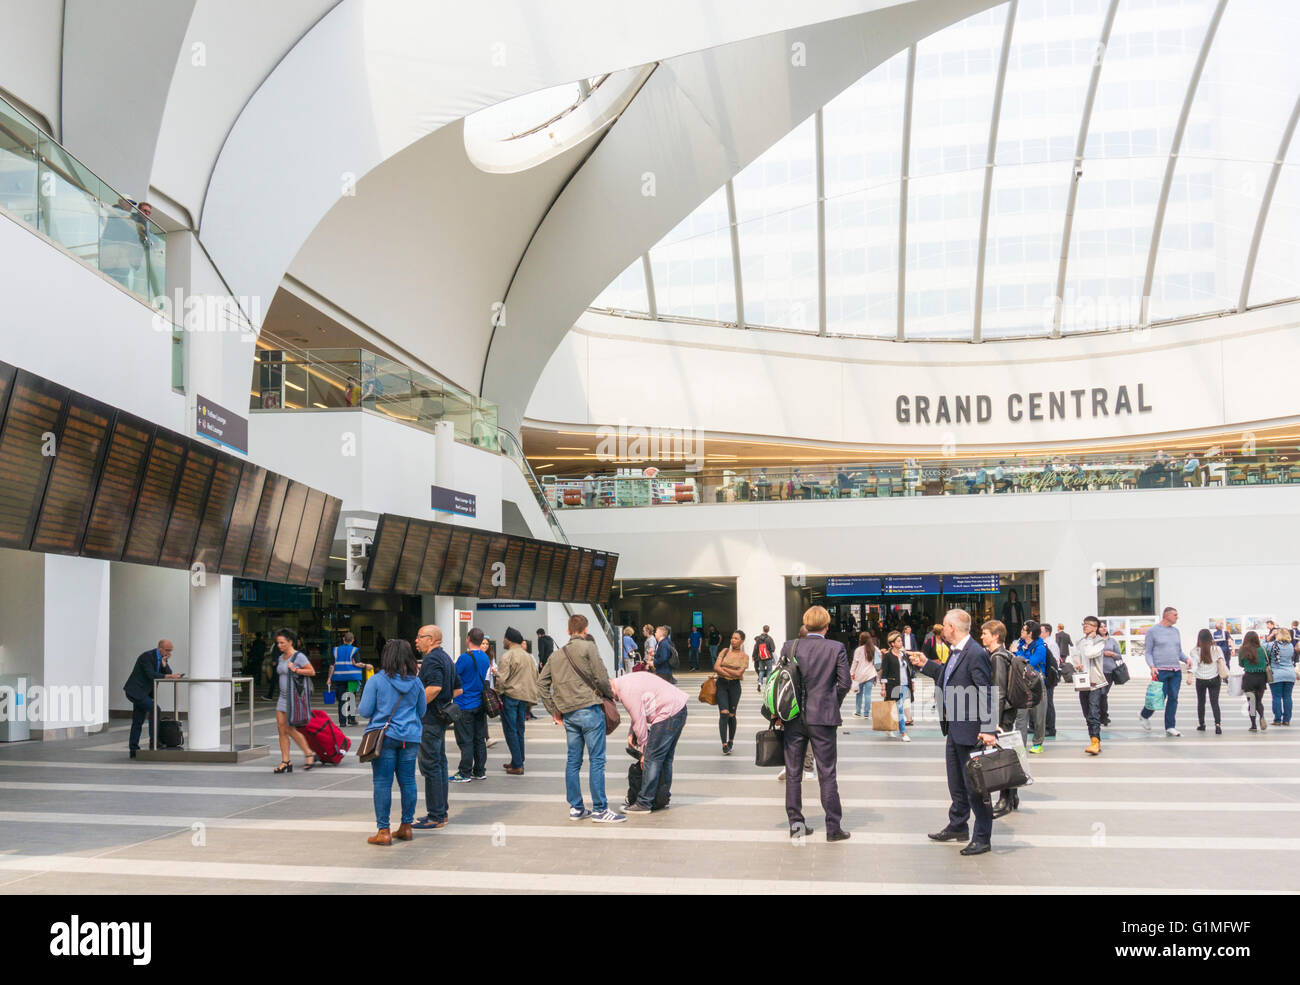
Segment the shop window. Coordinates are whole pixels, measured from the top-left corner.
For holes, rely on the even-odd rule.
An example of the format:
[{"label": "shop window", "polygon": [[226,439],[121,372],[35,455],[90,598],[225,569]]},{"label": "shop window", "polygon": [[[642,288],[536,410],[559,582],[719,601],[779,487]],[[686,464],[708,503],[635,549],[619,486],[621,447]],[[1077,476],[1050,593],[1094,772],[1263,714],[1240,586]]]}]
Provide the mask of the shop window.
[{"label": "shop window", "polygon": [[1098,616],[1107,617],[1148,615],[1157,611],[1155,601],[1155,569],[1099,569],[1097,577]]}]

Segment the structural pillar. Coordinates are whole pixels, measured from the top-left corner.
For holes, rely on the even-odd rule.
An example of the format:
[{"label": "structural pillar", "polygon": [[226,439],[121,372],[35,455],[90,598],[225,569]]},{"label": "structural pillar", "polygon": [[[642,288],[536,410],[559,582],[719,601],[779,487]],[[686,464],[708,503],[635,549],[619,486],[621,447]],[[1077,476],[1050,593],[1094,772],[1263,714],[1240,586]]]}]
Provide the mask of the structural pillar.
[{"label": "structural pillar", "polygon": [[764,625],[770,626],[770,634],[779,646],[787,637],[786,622],[785,580],[768,550],[765,540],[760,535],[737,578],[736,597],[737,625],[746,635],[747,647]]},{"label": "structural pillar", "polygon": [[[223,676],[221,655],[222,617],[229,618],[222,603],[221,578],[213,575],[205,578],[190,577],[189,659],[190,676],[194,678],[217,678]],[[220,712],[224,685],[214,684],[188,684],[189,713],[187,747],[196,750],[220,748]]]}]

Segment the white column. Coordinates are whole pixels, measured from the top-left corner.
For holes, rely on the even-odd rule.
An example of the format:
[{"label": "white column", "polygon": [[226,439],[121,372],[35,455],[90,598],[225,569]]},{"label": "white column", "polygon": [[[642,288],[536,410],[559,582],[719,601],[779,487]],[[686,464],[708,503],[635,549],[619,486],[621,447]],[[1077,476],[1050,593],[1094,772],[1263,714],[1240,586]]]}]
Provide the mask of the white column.
[{"label": "white column", "polygon": [[764,624],[770,626],[770,634],[779,645],[786,637],[786,615],[785,580],[768,550],[764,539],[760,536],[737,578],[736,601],[738,626],[746,635],[747,642],[761,632]]},{"label": "white column", "polygon": [[[189,655],[190,676],[194,678],[214,678],[222,676],[221,648],[223,616],[228,623],[229,615],[222,603],[221,578],[214,576],[199,580],[197,585],[192,577],[190,588]],[[193,749],[214,749],[220,747],[220,711],[223,685],[213,684],[189,685],[189,713],[187,747]]]},{"label": "white column", "polygon": [[46,688],[44,705],[40,710],[40,720],[31,723],[33,729],[49,733],[48,738],[74,737],[86,731],[97,731],[108,719],[110,608],[110,573],[108,561],[49,554],[44,556],[44,632],[42,685]]}]

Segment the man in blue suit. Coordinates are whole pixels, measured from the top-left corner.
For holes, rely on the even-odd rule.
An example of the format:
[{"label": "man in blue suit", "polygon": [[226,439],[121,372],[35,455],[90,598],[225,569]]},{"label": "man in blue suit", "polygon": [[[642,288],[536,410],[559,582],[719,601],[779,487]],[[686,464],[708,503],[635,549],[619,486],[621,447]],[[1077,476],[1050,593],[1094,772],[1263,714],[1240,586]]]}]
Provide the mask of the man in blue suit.
[{"label": "man in blue suit", "polygon": [[946,769],[951,801],[947,827],[928,836],[935,841],[967,840],[968,819],[973,812],[975,820],[974,832],[961,852],[963,856],[981,855],[991,850],[992,805],[970,788],[965,768],[970,755],[980,746],[996,744],[996,709],[991,662],[988,652],[970,636],[970,615],[962,609],[952,609],[944,617],[943,634],[951,649],[946,663],[930,660],[920,653],[910,653],[910,660],[921,672],[936,681],[936,701],[941,711],[941,730],[946,737]]}]

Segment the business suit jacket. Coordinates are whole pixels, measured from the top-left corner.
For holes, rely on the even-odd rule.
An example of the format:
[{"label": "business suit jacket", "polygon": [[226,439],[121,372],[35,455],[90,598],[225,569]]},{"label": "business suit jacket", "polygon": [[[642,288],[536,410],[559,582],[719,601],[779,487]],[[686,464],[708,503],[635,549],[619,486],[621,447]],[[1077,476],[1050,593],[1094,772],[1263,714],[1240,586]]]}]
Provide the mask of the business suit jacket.
[{"label": "business suit jacket", "polygon": [[843,722],[840,713],[840,705],[851,686],[849,659],[843,643],[811,635],[803,639],[784,643],[781,656],[788,657],[797,641],[796,659],[805,692],[805,706],[799,718],[807,725],[839,727]]},{"label": "business suit jacket", "polygon": [[919,651],[920,647],[915,633],[906,633],[902,635],[903,650],[912,652]]},{"label": "business suit jacket", "polygon": [[134,702],[153,698],[153,681],[172,673],[166,661],[162,662],[161,669],[157,668],[157,649],[151,649],[139,655],[124,687],[127,698]]},{"label": "business suit jacket", "polygon": [[[908,661],[906,655],[896,658],[890,650],[883,650],[882,655],[881,675],[884,679],[885,692],[887,700],[898,700],[901,683],[901,663]],[[920,671],[915,668],[909,667],[909,686],[912,682],[913,676]]]},{"label": "business suit jacket", "polygon": [[[941,731],[959,745],[976,746],[980,732],[993,734],[997,732],[997,711],[992,692],[993,674],[989,653],[969,636],[961,650],[953,649],[946,663],[930,660],[918,670],[936,682],[936,701],[941,713]],[[949,667],[951,672],[945,685],[944,676]]]}]

